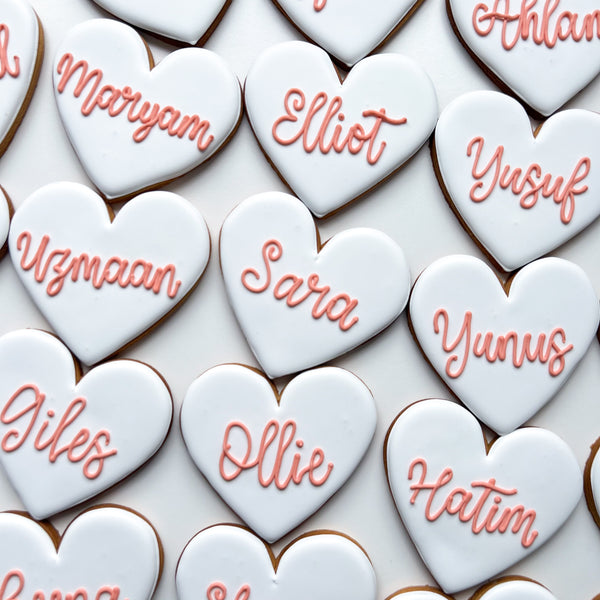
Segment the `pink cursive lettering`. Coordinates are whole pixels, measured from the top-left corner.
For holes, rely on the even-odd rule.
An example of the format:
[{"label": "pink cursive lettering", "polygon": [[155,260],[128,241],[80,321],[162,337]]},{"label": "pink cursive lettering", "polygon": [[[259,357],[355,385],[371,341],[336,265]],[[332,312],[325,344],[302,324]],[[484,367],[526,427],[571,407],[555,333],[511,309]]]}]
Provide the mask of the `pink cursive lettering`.
[{"label": "pink cursive lettering", "polygon": [[[522,529],[521,538],[521,545],[526,548],[531,547],[539,533],[532,529],[536,516],[536,512],[521,505],[504,508],[495,522],[494,520],[506,496],[512,496],[518,493],[517,489],[506,489],[498,486],[494,477],[486,481],[474,481],[470,483],[472,492],[457,486],[449,492],[435,508],[434,503],[437,494],[453,480],[453,472],[452,468],[445,468],[435,482],[425,482],[427,474],[427,461],[422,458],[415,458],[410,465],[408,472],[408,480],[412,481],[417,466],[421,468],[421,476],[418,482],[410,485],[410,489],[413,493],[410,499],[411,506],[415,504],[421,491],[425,490],[429,491],[425,505],[425,518],[431,522],[435,521],[445,513],[449,515],[458,515],[459,520],[464,523],[471,522],[471,531],[477,535],[483,531],[490,533],[498,532],[504,534],[513,522],[511,530],[514,535]],[[491,493],[495,494],[490,504]],[[446,490],[440,494],[445,494]]]},{"label": "pink cursive lettering", "polygon": [[[452,342],[448,342],[449,316],[447,311],[442,308],[436,311],[433,318],[433,327],[436,334],[442,333],[442,347],[445,353],[454,352],[462,342],[462,358],[456,353],[451,355],[446,362],[445,373],[452,378],[457,378],[464,372],[471,351],[476,358],[484,357],[489,363],[494,363],[498,360],[505,361],[508,357],[516,368],[521,367],[526,359],[530,362],[538,361],[543,364],[548,363],[548,371],[551,376],[558,376],[563,370],[565,366],[565,355],[573,349],[573,344],[564,345],[566,341],[565,331],[561,328],[554,328],[549,335],[542,333],[538,334],[534,349],[531,343],[534,336],[530,333],[524,333],[520,341],[520,334],[514,331],[501,335],[497,335],[492,332],[476,332],[473,340],[472,324],[472,312],[466,311],[459,332]],[[509,343],[513,351],[509,353]]]},{"label": "pink cursive lettering", "polygon": [[[291,274],[285,274],[278,280],[273,289],[273,296],[279,300],[286,299],[286,306],[294,307],[302,303],[314,294],[318,295],[313,305],[311,313],[314,319],[319,319],[325,314],[330,321],[339,321],[339,328],[345,332],[358,322],[359,317],[353,315],[347,323],[351,313],[358,304],[358,300],[351,298],[347,293],[339,293],[332,297],[321,307],[322,303],[331,290],[330,286],[320,285],[319,274],[311,273],[306,280],[307,290],[298,296],[294,296],[305,282],[304,278]],[[260,274],[255,268],[244,269],[241,276],[242,283],[247,290],[254,293],[261,293],[267,290],[271,283],[271,263],[279,260],[283,254],[282,244],[278,241],[273,239],[263,243],[262,254],[266,272],[265,282],[256,286],[248,281],[249,275],[260,283]]]},{"label": "pink cursive lettering", "polygon": [[[340,153],[347,149],[350,154],[357,155],[368,141],[366,156],[368,163],[372,165],[377,163],[388,143],[382,141],[376,150],[377,136],[383,123],[394,125],[402,125],[408,121],[405,117],[396,119],[388,116],[384,108],[377,110],[370,109],[362,111],[362,116],[366,118],[373,117],[375,120],[370,131],[366,131],[360,123],[356,123],[350,126],[346,135],[341,139],[343,128],[338,122],[333,128],[333,132],[329,133],[328,129],[336,117],[339,122],[345,121],[345,114],[341,112],[343,101],[341,97],[337,96],[333,97],[325,110],[324,114],[318,114],[327,105],[329,98],[325,92],[318,92],[311,102],[298,131],[290,137],[284,138],[277,132],[283,123],[297,123],[299,119],[299,113],[305,108],[306,100],[304,92],[297,88],[292,88],[286,94],[284,101],[285,115],[278,118],[272,128],[272,136],[280,144],[285,146],[293,144],[302,138],[302,142],[305,152],[312,153],[317,147],[322,154],[327,154],[333,149],[336,153]],[[321,124],[316,135],[312,141],[309,140],[309,132],[313,123],[317,124],[320,118]],[[325,139],[330,135],[329,142]]]},{"label": "pink cursive lettering", "polygon": [[[0,422],[5,425],[20,423],[23,429],[9,429],[2,438],[0,446],[4,452],[11,453],[21,448],[33,433],[34,427],[38,429],[32,444],[37,451],[48,450],[48,461],[54,464],[61,454],[66,453],[67,459],[74,464],[84,460],[82,471],[86,478],[95,480],[102,472],[105,459],[117,454],[117,449],[108,449],[110,442],[110,433],[103,428],[93,436],[88,428],[82,428],[67,442],[60,446],[62,437],[69,434],[64,433],[86,409],[87,401],[84,397],[77,397],[69,404],[54,431],[47,431],[51,420],[57,416],[53,408],[46,411],[47,418],[40,425],[38,420],[47,396],[34,384],[24,384],[10,397],[0,412]],[[28,403],[27,396],[33,395],[32,401]],[[47,439],[42,439],[47,434]]]},{"label": "pink cursive lettering", "polygon": [[[207,590],[207,600],[226,600],[227,594],[227,588],[223,583],[215,582],[210,584]],[[243,584],[240,588],[235,596],[235,600],[248,600],[250,596],[250,586],[247,584]]]},{"label": "pink cursive lettering", "polygon": [[81,276],[85,281],[91,282],[94,288],[99,289],[105,284],[117,284],[123,288],[131,286],[135,288],[142,287],[159,295],[166,281],[166,292],[169,298],[175,298],[182,282],[176,279],[176,266],[170,263],[164,267],[155,267],[152,263],[142,259],[132,261],[114,256],[105,261],[99,256],[90,256],[85,253],[72,257],[72,249],[53,249],[45,256],[50,240],[48,235],[43,236],[38,247],[30,261],[28,261],[32,237],[31,232],[25,231],[18,235],[16,249],[23,252],[19,266],[25,271],[34,270],[35,280],[39,283],[46,282],[46,292],[48,296],[56,296],[62,290],[66,279],[70,276],[71,281],[77,282]]},{"label": "pink cursive lettering", "polygon": [[[501,189],[510,189],[515,196],[520,196],[519,201],[520,206],[525,209],[531,209],[537,202],[540,195],[544,198],[552,197],[555,204],[560,205],[560,218],[562,223],[567,224],[571,221],[575,208],[575,196],[585,193],[588,189],[587,184],[576,188],[589,174],[592,160],[588,157],[580,158],[567,180],[561,176],[555,177],[549,173],[544,174],[540,165],[533,163],[524,170],[519,167],[512,169],[510,165],[503,165],[504,146],[497,147],[488,163],[479,168],[485,140],[481,137],[475,137],[469,143],[467,149],[467,156],[475,155],[471,173],[476,182],[470,189],[470,197],[473,202],[482,202],[489,198],[498,184]],[[493,174],[487,188],[481,180],[488,174]]]},{"label": "pink cursive lettering", "polygon": [[154,127],[167,132],[169,136],[182,139],[187,133],[189,141],[197,138],[197,147],[200,152],[205,151],[214,139],[214,135],[206,135],[210,127],[210,122],[201,118],[197,115],[182,115],[180,111],[171,106],[162,107],[157,103],[145,101],[139,107],[138,105],[142,100],[142,93],[126,85],[121,89],[109,84],[101,85],[104,75],[102,69],[94,69],[88,72],[89,64],[84,60],[74,62],[73,54],[67,53],[62,56],[57,66],[57,73],[62,76],[57,86],[57,91],[62,94],[73,75],[80,69],[79,79],[73,90],[73,96],[79,98],[87,87],[88,92],[82,103],[81,114],[88,117],[95,109],[106,110],[110,117],[117,117],[127,108],[127,118],[130,123],[141,123],[132,136],[137,143],[144,141]]},{"label": "pink cursive lettering", "polygon": [[315,12],[319,12],[325,8],[327,1],[328,0],[314,0],[313,5]]},{"label": "pink cursive lettering", "polygon": [[[300,449],[304,447],[304,441],[300,439],[295,439],[297,426],[294,420],[286,420],[281,426],[277,420],[272,419],[266,425],[263,431],[256,458],[251,459],[252,449],[252,436],[247,426],[239,421],[230,422],[226,427],[223,442],[223,448],[219,462],[220,476],[226,481],[231,481],[235,479],[245,470],[257,468],[258,482],[265,488],[274,483],[279,490],[285,490],[291,481],[298,486],[306,475],[311,484],[316,487],[323,485],[327,480],[334,466],[333,463],[328,463],[325,472],[320,477],[314,472],[325,463],[325,452],[320,448],[314,449],[306,466],[301,468],[300,463],[302,456],[299,452],[294,453],[288,475],[281,481],[282,466],[288,450],[293,443]],[[242,456],[235,456],[232,452],[229,438],[233,431],[239,431],[244,437],[245,450]],[[264,472],[267,453],[278,437],[271,474],[265,476]],[[230,472],[226,472],[226,462],[234,467]]]},{"label": "pink cursive lettering", "polygon": [[11,66],[11,63],[8,52],[9,34],[9,27],[5,24],[0,24],[0,79],[4,77],[7,74],[14,78],[18,77],[20,73],[20,60],[18,56],[14,55],[12,58],[13,63]]},{"label": "pink cursive lettering", "polygon": [[[477,34],[483,37],[489,35],[498,22],[501,32],[502,47],[506,50],[511,50],[521,40],[525,41],[531,38],[535,44],[539,46],[544,45],[549,48],[554,48],[558,41],[564,41],[570,38],[576,42],[584,40],[589,41],[600,38],[600,10],[596,9],[582,17],[576,12],[566,11],[558,12],[560,0],[545,0],[541,12],[535,8],[539,0],[521,0],[519,12],[510,13],[510,0],[495,0],[492,9],[486,3],[480,3],[475,6],[472,16],[472,24]],[[514,23],[514,27],[509,27],[510,23]],[[501,4],[505,9],[500,9]]]}]

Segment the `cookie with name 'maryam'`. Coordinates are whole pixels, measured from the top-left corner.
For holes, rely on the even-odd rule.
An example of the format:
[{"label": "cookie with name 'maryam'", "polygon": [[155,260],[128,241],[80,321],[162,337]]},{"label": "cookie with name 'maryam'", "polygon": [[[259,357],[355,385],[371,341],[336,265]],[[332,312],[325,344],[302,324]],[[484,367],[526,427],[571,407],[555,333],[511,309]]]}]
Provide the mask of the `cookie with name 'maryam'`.
[{"label": "cookie with name 'maryam'", "polygon": [[85,364],[93,364],[113,354],[139,337],[179,305],[195,287],[204,271],[210,255],[210,237],[202,215],[186,200],[171,192],[157,191],[141,194],[126,204],[115,217],[112,211],[94,191],[80,184],[60,182],[42,187],[23,202],[13,217],[9,237],[9,251],[17,274],[37,306],[66,345]]},{"label": "cookie with name 'maryam'", "polygon": [[575,456],[567,444],[552,432],[536,428],[523,428],[499,438],[490,445],[486,441],[479,423],[469,411],[450,401],[434,399],[415,402],[398,415],[388,430],[384,451],[384,459],[390,490],[403,523],[430,572],[445,592],[454,593],[486,581],[539,548],[563,525],[579,501],[582,491],[582,476]]}]

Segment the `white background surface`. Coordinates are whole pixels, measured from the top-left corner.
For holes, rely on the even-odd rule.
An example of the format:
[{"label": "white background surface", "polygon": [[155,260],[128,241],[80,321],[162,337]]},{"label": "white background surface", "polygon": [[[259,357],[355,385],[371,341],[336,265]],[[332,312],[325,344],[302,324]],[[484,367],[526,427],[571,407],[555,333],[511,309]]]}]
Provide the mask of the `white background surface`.
[{"label": "white background surface", "polygon": [[[344,488],[307,522],[274,546],[276,552],[302,532],[322,528],[338,530],[355,538],[368,552],[378,576],[378,596],[381,600],[402,587],[434,583],[404,530],[388,492],[382,460],[383,439],[390,422],[403,407],[421,398],[450,395],[413,343],[404,313],[389,329],[359,349],[332,363],[350,370],[364,380],[374,393],[378,411],[378,425],[373,443],[361,465]],[[251,194],[274,189],[286,190],[261,153],[245,118],[233,140],[214,160],[167,187],[189,199],[204,214],[211,232],[214,252],[202,282],[181,309],[146,338],[122,354],[149,363],[163,374],[173,391],[176,416],[189,383],[207,368],[226,361],[257,365],[227,303],[218,263],[217,237],[223,219],[234,206]],[[446,205],[433,172],[428,147],[424,147],[409,164],[378,189],[320,225],[322,240],[350,226],[371,226],[385,231],[403,246],[414,278],[434,259],[451,253],[482,255]],[[161,535],[165,553],[163,576],[155,595],[156,600],[173,599],[175,565],[185,544],[199,530],[215,523],[239,521],[196,470],[185,450],[176,418],[164,448],[143,470],[89,504],[113,502],[132,507],[147,516]],[[60,179],[89,183],[70,146],[58,116],[52,94],[50,69],[54,52],[66,31],[81,20],[106,15],[87,0],[34,0],[34,5],[43,23],[46,39],[46,52],[41,77],[31,105],[7,152],[0,160],[0,180],[16,206],[41,185]],[[469,57],[451,30],[442,0],[426,0],[413,17],[386,45],[383,50],[405,53],[420,62],[434,80],[441,108],[462,93],[476,89],[496,89]],[[550,542],[508,572],[535,578],[552,590],[559,600],[589,600],[600,591],[600,535],[582,499],[572,517]],[[553,430],[571,445],[582,468],[592,443],[600,434],[600,348],[595,339],[588,353],[558,396],[529,423]],[[242,81],[252,60],[268,45],[301,37],[268,0],[235,0],[205,47],[222,54]],[[47,326],[18,281],[7,256],[0,263],[0,331]],[[582,265],[600,293],[600,265],[598,259],[600,221],[554,253]],[[598,110],[600,99],[600,80],[595,81],[569,105]],[[0,509],[23,509],[18,499],[0,473]],[[82,509],[75,508],[51,520],[61,531]],[[174,48],[145,35],[158,60]]]}]

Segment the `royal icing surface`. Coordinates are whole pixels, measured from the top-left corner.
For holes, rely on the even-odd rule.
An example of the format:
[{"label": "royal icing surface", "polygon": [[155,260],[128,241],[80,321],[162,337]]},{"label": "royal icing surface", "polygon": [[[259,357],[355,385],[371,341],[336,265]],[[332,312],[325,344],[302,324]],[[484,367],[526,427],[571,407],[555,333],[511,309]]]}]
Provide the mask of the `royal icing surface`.
[{"label": "royal icing surface", "polygon": [[152,369],[136,361],[122,360],[106,363],[90,371],[78,382],[75,364],[67,348],[54,336],[38,330],[18,330],[0,337],[0,462],[27,509],[37,519],[43,519],[91,497],[118,482],[145,463],[161,446],[170,426],[172,414],[171,395],[161,377]]},{"label": "royal icing surface", "polygon": [[417,402],[402,412],[389,429],[385,447],[386,470],[391,491],[401,518],[426,565],[445,592],[452,593],[485,581],[537,549],[566,521],[581,496],[582,479],[577,460],[568,446],[556,435],[546,430],[534,428],[521,429],[500,438],[487,450],[480,424],[467,410],[451,402],[437,399]]},{"label": "royal icing surface", "polygon": [[451,598],[429,586],[424,587],[412,587],[398,591],[387,598],[386,600],[452,600]]},{"label": "royal icing surface", "polygon": [[105,19],[97,19],[84,22],[71,29],[57,51],[53,71],[55,96],[60,115],[71,142],[89,177],[108,199],[114,200],[180,176],[208,159],[225,143],[235,130],[241,113],[241,94],[238,80],[222,59],[210,51],[198,48],[188,48],[171,53],[155,67],[150,70],[148,48],[133,28],[116,21]]},{"label": "royal icing surface", "polygon": [[18,118],[21,112],[29,101],[27,97],[30,90],[36,83],[41,56],[40,47],[42,43],[39,23],[35,12],[26,0],[0,0],[0,154],[4,152],[18,125]]},{"label": "royal icing surface", "polygon": [[275,560],[261,540],[243,528],[226,525],[218,525],[199,532],[188,544],[181,555],[176,574],[177,596],[179,600],[190,600],[201,597],[213,600],[260,598],[264,600],[327,600],[338,597],[347,600],[376,600],[376,581],[372,565],[363,550],[349,538],[336,533],[315,533],[297,539]]},{"label": "royal icing surface", "polygon": [[522,424],[540,409],[562,386],[586,352],[595,335],[599,320],[598,300],[592,284],[582,269],[573,263],[557,258],[541,259],[525,267],[515,275],[508,296],[494,273],[484,262],[473,257],[459,255],[445,257],[433,263],[417,278],[411,297],[409,311],[414,334],[427,359],[449,387],[475,415],[498,433],[507,433]]},{"label": "royal icing surface", "polygon": [[546,121],[534,137],[528,115],[517,101],[500,93],[489,91],[479,91],[460,96],[442,112],[435,132],[435,151],[441,178],[452,203],[471,232],[504,270],[511,271],[545,254],[574,236],[600,215],[600,154],[596,143],[600,133],[600,116],[594,112],[582,110],[561,111]]},{"label": "royal icing surface", "polygon": [[543,115],[550,115],[595,78],[600,69],[600,13],[596,0],[500,0],[449,0],[448,7],[459,34],[464,42],[486,67],[537,112]]},{"label": "royal icing surface", "polygon": [[230,0],[205,0],[201,3],[188,0],[170,0],[167,8],[163,0],[130,0],[125,3],[115,0],[93,0],[100,6],[111,13],[133,25],[172,39],[192,44],[196,44],[216,21]]},{"label": "royal icing surface", "polygon": [[327,367],[305,372],[293,379],[283,390],[279,401],[270,382],[253,369],[234,364],[218,366],[206,372],[191,385],[184,400],[181,412],[181,429],[188,450],[199,469],[222,497],[259,536],[272,543],[302,522],[336,492],[352,473],[369,446],[376,426],[376,412],[371,392],[356,376],[342,369]]},{"label": "royal icing surface", "polygon": [[39,524],[27,517],[13,513],[0,513],[0,590],[4,599],[45,600],[64,598],[78,598],[82,600],[149,600],[157,582],[161,568],[159,541],[151,525],[144,519],[129,510],[106,506],[86,511],[68,525],[57,550],[47,531]]},{"label": "royal icing surface", "polygon": [[337,234],[320,249],[313,219],[304,205],[292,196],[277,192],[254,195],[236,207],[226,219],[221,230],[220,245],[221,267],[229,300],[241,327],[259,363],[271,378],[307,369],[331,359],[355,347],[373,336],[390,324],[405,308],[410,287],[410,274],[401,248],[389,237],[377,230],[364,228],[350,229]]},{"label": "royal icing surface", "polygon": [[2,256],[6,250],[5,246],[7,241],[10,223],[10,209],[9,200],[4,191],[0,186],[0,256]]},{"label": "royal icing surface", "polygon": [[555,596],[546,588],[535,581],[514,579],[515,580],[505,580],[494,584],[480,596],[477,596],[477,600],[557,600]]},{"label": "royal icing surface", "polygon": [[200,213],[181,197],[169,192],[148,192],[133,199],[122,208],[112,223],[105,203],[94,191],[80,184],[62,182],[45,186],[32,194],[15,212],[9,236],[9,248],[13,263],[21,280],[34,301],[59,336],[82,362],[91,365],[112,354],[139,336],[181,302],[201,277],[210,255],[210,239],[206,225]]},{"label": "royal icing surface", "polygon": [[386,54],[369,57],[355,66],[342,83],[327,54],[316,46],[302,42],[289,42],[269,48],[260,55],[251,68],[246,79],[244,94],[249,120],[261,146],[285,181],[314,214],[321,217],[334,211],[370,189],[408,160],[427,139],[434,128],[438,112],[436,95],[432,82],[422,68],[409,58],[396,54]]},{"label": "royal icing surface", "polygon": [[274,0],[275,3],[306,36],[346,65],[351,66],[367,55],[387,38],[409,11],[420,4],[420,0],[374,0],[367,8],[362,0]]}]

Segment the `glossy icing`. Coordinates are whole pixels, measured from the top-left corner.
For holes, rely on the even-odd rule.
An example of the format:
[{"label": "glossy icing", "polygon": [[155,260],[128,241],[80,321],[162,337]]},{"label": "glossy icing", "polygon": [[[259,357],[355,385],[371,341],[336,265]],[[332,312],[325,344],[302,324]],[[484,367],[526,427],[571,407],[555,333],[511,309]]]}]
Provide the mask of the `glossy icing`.
[{"label": "glossy icing", "polygon": [[597,2],[593,0],[525,0],[521,2],[493,0],[449,0],[448,7],[461,39],[487,68],[539,114],[547,116],[555,111],[596,77],[600,69],[600,22]]},{"label": "glossy icing", "polygon": [[399,54],[376,55],[363,60],[352,69],[342,84],[334,67],[326,53],[317,47],[303,42],[288,42],[268,48],[255,61],[248,73],[244,89],[245,102],[251,125],[261,146],[285,181],[315,215],[321,217],[331,213],[373,187],[407,161],[425,142],[434,128],[438,112],[436,94],[430,78],[417,63]]},{"label": "glossy icing", "polygon": [[15,212],[9,236],[9,247],[13,263],[21,280],[34,301],[59,336],[83,363],[92,364],[113,353],[139,336],[181,302],[201,277],[210,256],[210,241],[207,227],[200,213],[183,198],[170,192],[147,192],[128,202],[111,222],[106,205],[94,191],[80,184],[61,182],[48,185],[34,192]]},{"label": "glossy icing", "polygon": [[[287,546],[280,556],[275,558],[261,540],[245,529],[229,525],[217,525],[201,531],[186,546],[179,561],[176,574],[177,598],[181,600],[207,596],[212,600],[219,598],[248,598],[240,595],[238,591],[246,589],[250,598],[300,600],[307,598],[314,600],[327,600],[334,597],[342,597],[348,600],[376,600],[376,582],[373,568],[366,554],[353,540],[340,534],[316,532],[297,539]],[[226,595],[218,596],[214,593],[217,586],[227,590]]]},{"label": "glossy icing", "polygon": [[591,281],[580,267],[563,259],[553,258],[540,259],[521,269],[512,280],[508,296],[492,270],[483,261],[469,256],[455,255],[436,260],[419,276],[413,288],[409,309],[414,334],[427,359],[447,385],[475,415],[498,433],[508,433],[523,423],[539,410],[563,385],[586,352],[595,335],[599,320],[598,299]]},{"label": "glossy icing", "polygon": [[578,109],[559,112],[547,120],[534,137],[527,113],[517,101],[508,96],[492,91],[477,91],[459,97],[444,109],[437,124],[435,135],[435,153],[442,180],[453,205],[471,232],[504,270],[511,271],[551,251],[578,233],[600,215],[600,202],[597,198],[600,188],[600,161],[596,141],[600,133],[600,117],[597,113]]},{"label": "glossy icing", "polygon": [[404,310],[410,287],[410,274],[402,251],[396,243],[380,231],[364,228],[346,230],[336,235],[319,249],[314,222],[307,208],[297,198],[278,192],[269,192],[250,197],[237,206],[226,219],[221,230],[220,243],[221,266],[229,301],[257,359],[267,374],[272,378],[306,369],[322,363],[359,345],[389,325]]},{"label": "glossy icing", "polygon": [[302,522],[339,489],[350,476],[369,446],[376,426],[376,413],[372,395],[364,383],[351,373],[342,369],[327,367],[304,372],[288,383],[278,399],[269,380],[251,368],[230,364],[210,369],[192,383],[185,397],[181,412],[181,428],[186,446],[198,468],[233,510],[263,539],[273,542]]},{"label": "glossy icing", "polygon": [[477,597],[477,600],[557,600],[555,596],[546,588],[540,584],[534,581],[514,579],[515,580],[502,580],[498,582],[492,582],[491,587]]},{"label": "glossy icing", "polygon": [[60,115],[70,140],[89,177],[108,199],[115,200],[180,176],[208,159],[226,142],[235,130],[241,113],[241,94],[238,80],[222,59],[210,51],[198,48],[188,48],[171,53],[155,67],[150,70],[148,48],[133,28],[116,21],[105,19],[96,19],[82,23],[71,29],[57,51],[53,70],[55,95]]},{"label": "glossy icing", "polygon": [[568,446],[556,435],[546,430],[534,428],[521,429],[497,439],[488,451],[479,422],[466,410],[454,403],[438,399],[421,401],[411,405],[400,414],[389,429],[384,454],[390,488],[401,518],[425,563],[444,591],[453,593],[485,581],[539,548],[566,520],[581,497],[582,479],[577,460]]}]

